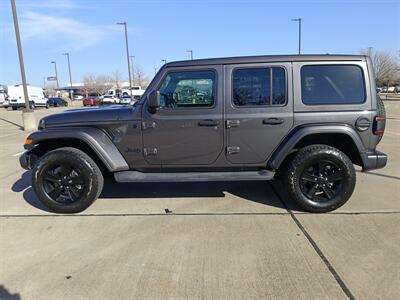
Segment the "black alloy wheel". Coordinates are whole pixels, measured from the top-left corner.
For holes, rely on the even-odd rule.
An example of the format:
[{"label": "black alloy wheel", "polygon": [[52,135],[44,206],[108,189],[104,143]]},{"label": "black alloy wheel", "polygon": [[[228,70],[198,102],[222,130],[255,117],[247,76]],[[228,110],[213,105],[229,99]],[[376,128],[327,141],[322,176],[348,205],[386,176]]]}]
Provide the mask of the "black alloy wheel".
[{"label": "black alloy wheel", "polygon": [[300,177],[300,188],[303,194],[309,199],[313,201],[320,202],[324,202],[328,201],[332,199],[339,194],[343,186],[342,184],[344,177],[343,173],[339,166],[332,161],[328,160],[323,160],[312,164],[307,168],[303,171]]},{"label": "black alloy wheel", "polygon": [[43,182],[44,191],[53,201],[66,204],[71,203],[78,201],[82,194],[85,189],[85,183],[84,178],[78,169],[74,166],[65,162],[64,164],[60,165],[56,165],[50,166],[44,171]]}]

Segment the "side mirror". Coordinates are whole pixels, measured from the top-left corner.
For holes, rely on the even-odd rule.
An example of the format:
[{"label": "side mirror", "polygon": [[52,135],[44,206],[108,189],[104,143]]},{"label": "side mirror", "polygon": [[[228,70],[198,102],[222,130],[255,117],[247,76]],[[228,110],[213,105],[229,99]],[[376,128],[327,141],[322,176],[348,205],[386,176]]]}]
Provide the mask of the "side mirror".
[{"label": "side mirror", "polygon": [[159,109],[160,105],[160,92],[158,91],[153,91],[149,94],[148,99],[148,105],[149,111],[150,113],[154,113]]}]

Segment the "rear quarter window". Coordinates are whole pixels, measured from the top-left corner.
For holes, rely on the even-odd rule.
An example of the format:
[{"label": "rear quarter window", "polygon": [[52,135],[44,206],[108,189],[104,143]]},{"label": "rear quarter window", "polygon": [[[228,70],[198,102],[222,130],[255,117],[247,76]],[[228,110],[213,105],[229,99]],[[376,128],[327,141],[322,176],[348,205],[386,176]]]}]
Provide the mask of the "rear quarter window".
[{"label": "rear quarter window", "polygon": [[353,65],[310,65],[301,67],[301,90],[303,103],[307,105],[343,104],[360,104],[365,102],[365,88],[363,72],[359,66]]}]

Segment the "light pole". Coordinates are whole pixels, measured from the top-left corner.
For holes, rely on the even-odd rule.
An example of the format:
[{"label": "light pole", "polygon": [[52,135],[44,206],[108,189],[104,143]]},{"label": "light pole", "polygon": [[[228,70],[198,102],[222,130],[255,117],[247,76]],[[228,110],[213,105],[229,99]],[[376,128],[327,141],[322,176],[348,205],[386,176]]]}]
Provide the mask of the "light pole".
[{"label": "light pole", "polygon": [[68,64],[69,75],[70,83],[70,87],[71,89],[69,95],[70,93],[70,98],[71,102],[73,98],[72,81],[71,70],[70,64],[70,60],[69,53],[63,53],[63,55],[67,56]]},{"label": "light pole", "polygon": [[298,22],[299,27],[298,30],[298,53],[300,56],[301,52],[301,30],[302,18],[294,18],[296,19],[292,19],[292,21]]},{"label": "light pole", "polygon": [[131,67],[132,77],[132,85],[134,85],[134,62],[133,64],[135,56],[129,56],[130,60]]},{"label": "light pole", "polygon": [[371,57],[372,53],[372,51],[373,47],[369,46],[371,47],[368,47],[368,56]]},{"label": "light pole", "polygon": [[126,51],[127,56],[128,70],[129,80],[130,92],[131,100],[132,98],[132,88],[131,73],[130,64],[129,59],[130,61],[129,54],[128,39],[127,26],[127,22],[118,22],[117,25],[123,25],[124,27],[125,33]]},{"label": "light pole", "polygon": [[190,53],[191,60],[193,60],[193,50],[187,50],[186,52]]},{"label": "light pole", "polygon": [[23,57],[21,40],[20,37],[18,20],[16,8],[15,0],[10,0],[12,9],[16,39],[17,44],[20,67],[21,76],[23,88],[25,103],[25,108],[22,114],[23,123],[25,131],[32,131],[36,129],[36,124],[33,110],[30,109],[28,92],[27,87],[25,71]]},{"label": "light pole", "polygon": [[56,61],[51,61],[52,65],[53,63],[55,68],[55,73],[56,79],[57,89],[59,89],[59,84],[58,75]]}]

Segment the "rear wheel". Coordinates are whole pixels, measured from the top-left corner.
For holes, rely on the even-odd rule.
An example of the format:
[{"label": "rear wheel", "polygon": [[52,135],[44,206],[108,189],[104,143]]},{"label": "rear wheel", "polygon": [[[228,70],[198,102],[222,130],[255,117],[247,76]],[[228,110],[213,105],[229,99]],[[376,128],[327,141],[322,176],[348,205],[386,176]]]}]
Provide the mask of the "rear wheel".
[{"label": "rear wheel", "polygon": [[32,110],[34,110],[35,106],[35,104],[32,100],[30,103],[29,101],[29,108]]},{"label": "rear wheel", "polygon": [[344,153],[337,149],[326,145],[313,145],[301,149],[294,157],[289,164],[285,179],[286,184],[291,198],[304,209],[311,212],[326,212],[334,210],[340,207],[349,199],[353,192],[356,181],[355,169],[350,159]]},{"label": "rear wheel", "polygon": [[61,213],[77,213],[83,211],[88,207],[97,199],[101,192],[103,187],[103,177],[101,172],[96,164],[86,153],[74,148],[61,148],[51,151],[46,154],[37,162],[33,171],[32,184],[34,190],[40,201],[49,209],[54,212]]},{"label": "rear wheel", "polygon": [[12,110],[16,111],[18,108],[19,107],[14,106],[13,105]]}]

